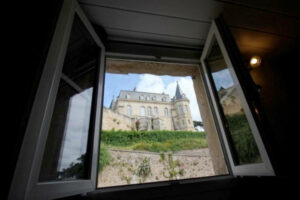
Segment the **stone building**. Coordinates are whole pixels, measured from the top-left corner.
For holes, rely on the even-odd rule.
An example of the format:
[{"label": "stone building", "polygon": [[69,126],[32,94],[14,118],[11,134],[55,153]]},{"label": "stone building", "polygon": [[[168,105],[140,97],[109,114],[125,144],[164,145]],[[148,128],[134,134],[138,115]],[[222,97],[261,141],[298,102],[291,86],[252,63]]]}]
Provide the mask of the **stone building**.
[{"label": "stone building", "polygon": [[107,130],[113,129],[132,130],[182,130],[195,131],[191,114],[189,100],[181,90],[177,82],[176,92],[172,99],[168,94],[160,93],[152,93],[136,91],[136,89],[129,91],[121,90],[117,99],[113,99],[108,109],[104,109],[103,118],[102,129]]}]

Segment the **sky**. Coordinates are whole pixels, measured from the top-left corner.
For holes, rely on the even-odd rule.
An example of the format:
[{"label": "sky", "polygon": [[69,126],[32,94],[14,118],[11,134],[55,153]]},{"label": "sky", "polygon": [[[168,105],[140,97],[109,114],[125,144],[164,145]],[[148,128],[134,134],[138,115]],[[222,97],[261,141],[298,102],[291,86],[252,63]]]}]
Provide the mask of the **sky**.
[{"label": "sky", "polygon": [[198,121],[202,121],[196,97],[194,90],[192,78],[188,76],[184,77],[172,76],[163,75],[165,76],[160,76],[149,74],[118,74],[106,73],[105,77],[104,100],[104,106],[108,108],[110,104],[113,97],[116,98],[119,94],[120,90],[133,90],[136,86],[136,90],[142,92],[163,93],[169,94],[171,98],[175,95],[176,86],[178,81],[179,86],[183,92],[190,101],[190,108],[193,120]]}]

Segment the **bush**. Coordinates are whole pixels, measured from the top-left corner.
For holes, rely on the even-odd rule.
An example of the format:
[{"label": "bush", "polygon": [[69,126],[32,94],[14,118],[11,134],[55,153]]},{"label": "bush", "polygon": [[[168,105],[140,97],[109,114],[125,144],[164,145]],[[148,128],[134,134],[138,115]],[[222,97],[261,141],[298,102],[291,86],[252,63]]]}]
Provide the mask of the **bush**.
[{"label": "bush", "polygon": [[124,131],[113,131],[115,130],[108,131],[104,131],[103,129],[102,133],[101,138],[104,143],[109,145],[118,146],[129,146],[137,143],[144,142],[148,144],[148,143],[159,142],[165,142],[169,140],[185,139],[200,138],[205,139],[205,133],[203,132],[178,131]]},{"label": "bush", "polygon": [[240,114],[238,115],[226,116],[226,117],[231,134],[233,140],[234,146],[238,155],[238,157],[240,164],[246,163],[250,163],[259,162],[261,161],[260,155],[253,135],[247,120],[246,116],[244,114]]},{"label": "bush", "polygon": [[100,146],[100,151],[99,166],[99,172],[103,170],[104,167],[110,164],[110,161],[112,157],[111,156],[105,145],[104,146],[102,142]]}]

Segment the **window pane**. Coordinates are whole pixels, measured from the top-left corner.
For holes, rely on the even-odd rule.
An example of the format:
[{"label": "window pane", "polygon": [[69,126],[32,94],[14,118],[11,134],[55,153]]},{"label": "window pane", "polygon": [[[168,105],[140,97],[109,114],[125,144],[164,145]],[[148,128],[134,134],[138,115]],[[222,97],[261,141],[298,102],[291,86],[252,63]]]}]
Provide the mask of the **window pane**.
[{"label": "window pane", "polygon": [[145,107],[141,107],[141,116],[145,116]]},{"label": "window pane", "polygon": [[229,134],[228,140],[231,144],[232,153],[235,158],[236,164],[244,164],[251,163],[262,162],[258,149],[249,124],[244,111],[239,92],[233,80],[229,70],[226,64],[220,49],[216,41],[215,42],[209,55],[206,61],[210,71],[213,82],[214,88],[217,94],[218,102],[220,106],[223,117],[224,124]]},{"label": "window pane", "polygon": [[78,16],[75,16],[63,68],[50,125],[40,173],[39,181],[69,180],[78,179],[83,179],[87,178],[87,162],[86,157],[89,134],[92,129],[90,126],[91,116],[92,102],[94,91],[96,68],[98,62],[99,52],[99,48],[95,43],[93,39],[83,25]]}]

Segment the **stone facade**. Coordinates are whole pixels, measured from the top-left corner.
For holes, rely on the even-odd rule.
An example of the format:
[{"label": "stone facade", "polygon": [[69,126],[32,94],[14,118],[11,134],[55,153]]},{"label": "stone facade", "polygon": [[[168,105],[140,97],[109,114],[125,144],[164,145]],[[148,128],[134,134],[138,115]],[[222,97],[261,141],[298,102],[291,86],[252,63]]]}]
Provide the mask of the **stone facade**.
[{"label": "stone facade", "polygon": [[[105,130],[116,129],[127,130],[131,129],[136,130],[182,130],[195,131],[191,115],[189,101],[185,95],[181,90],[177,83],[176,93],[172,99],[168,94],[160,93],[162,94],[154,93],[140,92],[135,90],[131,91],[126,91],[122,90],[116,100],[113,99],[109,108],[104,110],[103,115],[103,123],[102,128]],[[117,124],[111,122],[112,119],[116,119],[121,123],[116,125]],[[120,125],[122,122],[124,125]]]},{"label": "stone facade", "polygon": [[223,109],[225,115],[230,115],[241,114],[243,113],[243,109],[241,101],[238,95],[237,90],[233,85],[232,87],[226,88],[220,88],[220,90],[218,92],[219,98],[222,105]]}]

